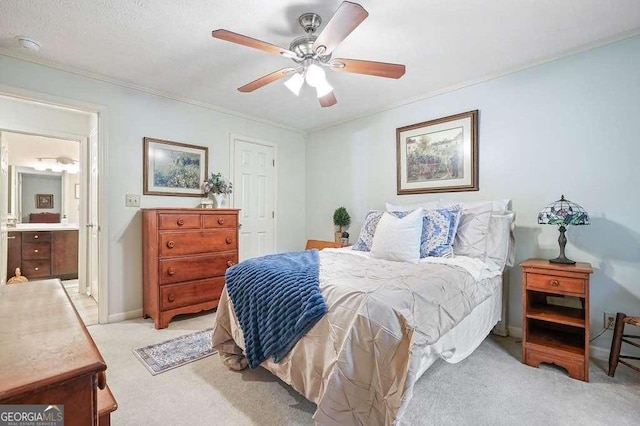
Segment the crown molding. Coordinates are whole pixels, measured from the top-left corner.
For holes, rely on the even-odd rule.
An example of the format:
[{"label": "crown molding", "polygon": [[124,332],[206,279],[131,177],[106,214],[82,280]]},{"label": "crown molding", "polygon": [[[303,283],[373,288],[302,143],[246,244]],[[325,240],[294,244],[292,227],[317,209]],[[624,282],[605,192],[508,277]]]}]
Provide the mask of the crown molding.
[{"label": "crown molding", "polygon": [[567,50],[559,54],[512,68],[505,71],[490,74],[458,84],[453,85],[424,94],[415,96],[400,102],[392,104],[386,107],[350,118],[315,128],[306,130],[307,134],[323,130],[374,115],[400,107],[408,105],[448,93],[503,77],[545,64],[559,60],[614,43],[620,41],[634,37],[640,34],[640,27],[620,34],[616,36],[598,40],[572,49]]},{"label": "crown molding", "polygon": [[9,57],[60,71],[66,72],[99,81],[123,87],[145,93],[214,111],[234,117],[241,118],[295,132],[306,136],[306,132],[302,129],[289,126],[282,123],[272,121],[224,108],[204,102],[179,96],[116,79],[100,74],[82,70],[53,61],[47,60],[11,50],[6,48],[0,47],[0,55]]},{"label": "crown molding", "polygon": [[412,104],[444,94],[520,72],[531,68],[578,54],[620,41],[631,38],[640,34],[640,27],[614,36],[602,39],[570,49],[556,55],[551,56],[503,71],[486,75],[481,77],[413,97],[400,102],[394,103],[379,109],[310,129],[302,129],[254,116],[223,108],[212,104],[178,96],[161,91],[137,85],[95,73],[82,70],[55,62],[0,47],[0,55],[89,78],[153,95],[196,106],[228,115],[276,127],[298,133],[305,137],[310,133],[316,132],[371,116],[400,107]]}]

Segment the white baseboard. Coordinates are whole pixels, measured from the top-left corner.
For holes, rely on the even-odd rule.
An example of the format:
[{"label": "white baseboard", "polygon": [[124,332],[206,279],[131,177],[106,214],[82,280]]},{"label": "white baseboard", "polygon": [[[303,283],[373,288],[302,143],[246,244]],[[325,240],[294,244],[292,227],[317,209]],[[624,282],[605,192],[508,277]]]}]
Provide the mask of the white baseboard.
[{"label": "white baseboard", "polygon": [[125,320],[138,318],[142,317],[142,308],[131,311],[114,314],[109,315],[108,318],[108,323],[120,322]]},{"label": "white baseboard", "polygon": [[[600,346],[596,346],[592,344],[590,346],[590,357],[602,360],[608,361],[609,357],[610,347],[605,348]],[[522,338],[522,331],[521,327],[517,327],[509,326],[509,335],[516,338]]]}]

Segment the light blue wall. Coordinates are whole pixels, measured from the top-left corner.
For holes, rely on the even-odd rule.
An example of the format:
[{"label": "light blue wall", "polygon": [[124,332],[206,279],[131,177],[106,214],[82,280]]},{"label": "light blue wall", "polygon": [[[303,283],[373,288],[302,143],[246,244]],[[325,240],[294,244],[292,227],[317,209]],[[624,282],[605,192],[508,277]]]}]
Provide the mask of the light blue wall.
[{"label": "light blue wall", "polygon": [[[0,55],[0,85],[105,107],[107,118],[106,137],[108,141],[105,173],[107,185],[102,200],[108,211],[109,316],[115,320],[140,314],[142,305],[142,219],[138,208],[125,207],[125,194],[143,194],[143,137],[151,137],[209,147],[209,172],[219,171],[228,177],[230,169],[230,135],[235,134],[274,143],[277,147],[277,195],[276,216],[277,220],[276,237],[278,251],[289,251],[302,247],[305,240],[304,190],[305,140],[302,133],[246,118],[182,102]],[[200,200],[192,197],[149,196],[141,195],[141,207],[196,207]],[[6,117],[0,115],[0,129],[3,125]]]},{"label": "light blue wall", "polygon": [[[408,203],[445,197],[457,199],[490,199],[511,198],[516,212],[517,263],[531,257],[551,258],[558,254],[557,227],[537,225],[536,216],[543,207],[563,195],[584,207],[591,215],[592,225],[569,228],[567,255],[577,260],[591,262],[595,270],[591,283],[591,322],[593,335],[602,330],[603,312],[640,312],[640,174],[637,169],[640,157],[640,140],[637,126],[640,115],[640,37],[635,37],[569,57],[313,133],[308,135],[306,156],[307,238],[332,239],[332,212],[339,205],[345,205],[353,217],[352,242],[357,237],[362,220],[369,209],[384,209],[384,201]],[[479,192],[396,196],[396,128],[474,109],[479,109]],[[521,326],[521,271],[516,266],[511,273],[509,324],[516,327]],[[593,344],[608,348],[611,334],[607,333]],[[420,71],[408,69],[407,73]]]}]

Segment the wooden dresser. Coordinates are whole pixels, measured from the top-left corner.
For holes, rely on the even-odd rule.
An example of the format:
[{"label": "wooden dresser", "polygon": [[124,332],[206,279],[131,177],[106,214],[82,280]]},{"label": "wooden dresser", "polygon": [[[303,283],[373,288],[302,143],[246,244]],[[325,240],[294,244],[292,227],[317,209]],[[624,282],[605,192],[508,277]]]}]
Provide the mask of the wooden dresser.
[{"label": "wooden dresser", "polygon": [[224,284],[224,276],[227,268],[238,262],[238,209],[210,209],[184,208],[182,209],[143,209],[143,316],[153,318],[157,329],[166,328],[173,317],[178,314],[193,313],[217,307]]},{"label": "wooden dresser", "polygon": [[521,264],[523,271],[523,317],[522,340],[522,360],[525,364],[536,367],[542,362],[555,364],[566,369],[570,377],[589,382],[589,344],[590,338],[589,315],[589,285],[590,275],[593,271],[590,264],[580,262],[573,265],[551,263],[547,260],[529,259]]},{"label": "wooden dresser", "polygon": [[109,425],[110,413],[118,407],[106,384],[106,365],[93,340],[75,310],[59,280],[44,280],[0,286],[0,368],[0,404],[25,404],[64,405],[64,425]]},{"label": "wooden dresser", "polygon": [[50,231],[12,231],[8,233],[8,254],[7,277],[13,277],[16,267],[21,268],[21,273],[30,280],[48,278],[73,279],[78,278],[78,230],[54,230]]}]

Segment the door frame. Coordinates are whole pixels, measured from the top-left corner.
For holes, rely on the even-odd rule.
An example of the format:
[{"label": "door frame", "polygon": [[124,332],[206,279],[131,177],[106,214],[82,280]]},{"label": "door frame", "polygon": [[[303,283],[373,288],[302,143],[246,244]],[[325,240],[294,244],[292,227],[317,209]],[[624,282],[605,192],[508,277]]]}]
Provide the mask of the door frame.
[{"label": "door frame", "polygon": [[[96,114],[97,118],[98,140],[97,159],[98,175],[97,196],[98,202],[98,273],[99,284],[98,301],[98,323],[103,324],[108,323],[109,314],[108,305],[108,269],[109,265],[108,258],[108,221],[107,196],[106,192],[108,176],[107,169],[107,154],[108,136],[107,131],[108,111],[105,106],[84,102],[0,84],[0,95],[20,100],[33,102],[55,107],[75,110],[87,113]],[[54,137],[65,136],[54,132],[44,131],[40,129],[32,128],[28,129],[7,129],[5,130],[36,134],[44,134]],[[81,140],[81,143],[88,143],[88,135],[67,135],[63,139]]]},{"label": "door frame", "polygon": [[[278,168],[279,162],[277,144],[263,140],[235,133],[230,133],[229,148],[229,175],[231,180],[233,178],[235,171],[235,149],[237,140],[273,148],[274,156],[274,201],[274,220],[273,224],[274,228],[273,237],[274,252],[277,252],[278,243],[277,239],[278,233]],[[231,196],[230,205],[236,208],[234,193],[232,193]]]}]

